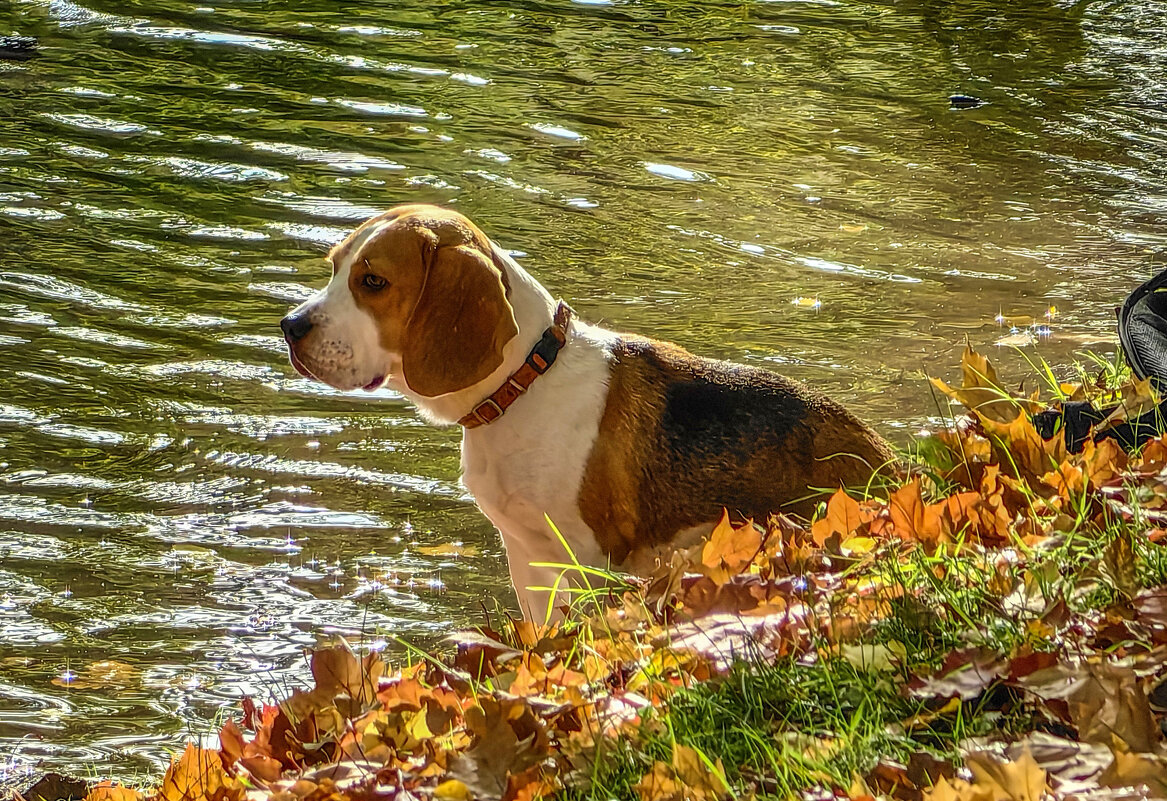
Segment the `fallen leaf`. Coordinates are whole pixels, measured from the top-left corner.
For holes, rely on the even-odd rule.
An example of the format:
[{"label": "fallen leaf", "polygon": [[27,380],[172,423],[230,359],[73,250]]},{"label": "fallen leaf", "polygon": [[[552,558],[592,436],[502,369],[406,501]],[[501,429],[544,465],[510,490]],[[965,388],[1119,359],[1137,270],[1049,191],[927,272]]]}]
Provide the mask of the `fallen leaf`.
[{"label": "fallen leaf", "polygon": [[1130,751],[1149,752],[1157,747],[1162,735],[1153,715],[1146,695],[1132,668],[1108,662],[1087,662],[1079,665],[1061,663],[1051,668],[1037,671],[1021,681],[1022,687],[1042,699],[1064,701],[1081,740],[1085,742],[1109,745],[1117,739]]},{"label": "fallen leaf", "polygon": [[85,801],[142,801],[143,796],[140,792],[111,781],[102,781],[92,787],[85,797]]},{"label": "fallen leaf", "polygon": [[242,784],[225,773],[219,752],[195,747],[192,743],[188,744],[183,754],[171,764],[164,777],[157,795],[158,801],[242,801],[246,792]]},{"label": "fallen leaf", "polygon": [[761,548],[763,534],[749,521],[737,528],[731,524],[728,512],[723,510],[723,516],[704,545],[701,554],[701,562],[705,569],[705,573],[717,584],[723,584],[736,574],[757,555]]},{"label": "fallen leaf", "polygon": [[940,379],[931,379],[934,386],[947,396],[956,400],[979,417],[1001,423],[1009,423],[1016,419],[1023,411],[1031,413],[1038,411],[1043,407],[1031,398],[1015,396],[1002,386],[992,365],[986,358],[972,349],[971,345],[966,345],[962,358],[962,386],[954,389]]}]

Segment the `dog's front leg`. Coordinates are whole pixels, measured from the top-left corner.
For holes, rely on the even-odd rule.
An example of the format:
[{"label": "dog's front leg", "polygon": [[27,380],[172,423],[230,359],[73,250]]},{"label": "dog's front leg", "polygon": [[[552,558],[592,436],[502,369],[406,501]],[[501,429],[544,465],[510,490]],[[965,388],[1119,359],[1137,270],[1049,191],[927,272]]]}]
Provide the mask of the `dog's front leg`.
[{"label": "dog's front leg", "polygon": [[518,556],[512,551],[507,551],[511,578],[523,617],[537,623],[545,623],[563,619],[562,609],[571,603],[571,594],[577,585],[570,576],[571,570],[556,566],[552,567],[536,559],[534,564],[528,561],[529,555]]}]

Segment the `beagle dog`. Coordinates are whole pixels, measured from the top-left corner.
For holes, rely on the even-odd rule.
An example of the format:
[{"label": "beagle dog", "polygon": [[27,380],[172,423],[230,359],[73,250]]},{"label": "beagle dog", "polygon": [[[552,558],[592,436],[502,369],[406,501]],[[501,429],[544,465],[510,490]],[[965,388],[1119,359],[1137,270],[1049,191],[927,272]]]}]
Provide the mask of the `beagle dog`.
[{"label": "beagle dog", "polygon": [[426,420],[438,425],[461,424],[463,481],[481,509],[502,534],[513,583],[525,615],[540,618],[549,607],[548,589],[556,585],[569,556],[548,521],[552,521],[580,564],[645,572],[670,549],[691,544],[710,532],[724,510],[763,521],[774,510],[809,516],[822,491],[864,484],[896,460],[888,443],[843,407],[803,384],[761,369],[696,356],[675,345],[588,324],[578,318],[463,215],[442,207],[406,204],[369,220],[331,251],[332,277],[327,286],[280,321],[293,366],[303,375],[342,390],[390,388],[412,401]]}]

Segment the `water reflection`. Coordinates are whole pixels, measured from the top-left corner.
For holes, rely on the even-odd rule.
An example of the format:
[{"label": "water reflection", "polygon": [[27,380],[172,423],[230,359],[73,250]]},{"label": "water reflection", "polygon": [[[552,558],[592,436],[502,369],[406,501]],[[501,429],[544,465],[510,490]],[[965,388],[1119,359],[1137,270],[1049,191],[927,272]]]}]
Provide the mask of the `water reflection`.
[{"label": "water reflection", "polygon": [[[994,320],[1026,315],[1050,326],[1050,336],[1026,338],[1057,364],[1086,342],[1107,348],[1114,302],[1150,271],[1163,248],[1166,8],[1150,0],[1087,3],[845,0],[736,3],[572,3],[561,0],[341,9],[332,4],[95,2],[25,0],[0,9],[0,31],[39,36],[43,52],[30,62],[0,62],[0,707],[0,778],[35,764],[125,776],[159,767],[174,744],[247,694],[263,695],[303,674],[301,651],[322,633],[431,642],[493,602],[511,603],[498,542],[457,483],[457,433],[426,428],[395,395],[347,396],[299,379],[284,360],[275,322],[328,275],[320,255],[362,219],[401,201],[456,203],[586,317],[679,341],[702,353],[761,363],[823,386],[895,436],[937,414],[919,371],[948,371],[964,335],[982,344],[1013,335]],[[957,90],[985,97],[989,105],[952,112],[946,97]]]}]

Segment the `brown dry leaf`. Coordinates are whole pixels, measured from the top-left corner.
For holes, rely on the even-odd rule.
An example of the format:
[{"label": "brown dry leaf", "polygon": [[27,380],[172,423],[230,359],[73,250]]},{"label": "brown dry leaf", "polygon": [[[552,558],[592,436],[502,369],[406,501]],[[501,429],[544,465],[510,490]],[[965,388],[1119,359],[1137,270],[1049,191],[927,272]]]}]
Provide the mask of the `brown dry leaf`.
[{"label": "brown dry leaf", "polygon": [[1104,576],[1109,579],[1116,589],[1128,598],[1133,598],[1142,588],[1138,573],[1138,564],[1129,537],[1121,534],[1105,548],[1102,565]]},{"label": "brown dry leaf", "polygon": [[972,782],[941,777],[932,787],[923,793],[923,801],[1041,801],[1045,796],[1048,786],[1048,774],[1026,750],[1014,761],[1001,761],[985,752],[975,752],[968,755],[966,761],[973,777]]},{"label": "brown dry leaf", "polygon": [[1143,472],[1152,474],[1161,472],[1167,465],[1167,434],[1145,444],[1138,455],[1138,466]]},{"label": "brown dry leaf", "polygon": [[1078,729],[1079,737],[1084,742],[1111,745],[1116,739],[1132,751],[1147,753],[1155,750],[1161,738],[1161,733],[1152,713],[1147,697],[1133,669],[1111,663],[1091,662],[1076,666],[1061,663],[1049,669],[1036,671],[1020,683],[1037,697],[1049,700],[1061,700],[1066,703],[1072,721]]},{"label": "brown dry leaf", "polygon": [[1145,787],[1150,798],[1167,798],[1167,758],[1159,754],[1137,754],[1120,751],[1114,751],[1112,764],[1098,776],[1098,784],[1110,788]]},{"label": "brown dry leaf", "polygon": [[1048,786],[1048,774],[1036,761],[1027,749],[1015,761],[1007,762],[1000,761],[983,752],[969,754],[966,758],[966,762],[973,775],[973,786],[985,789],[993,799],[1000,799],[1010,801],[1041,801]]},{"label": "brown dry leaf", "polygon": [[1084,471],[1079,467],[1065,460],[1055,469],[1041,476],[1039,480],[1044,484],[1053,488],[1061,498],[1070,501],[1080,496],[1085,488],[1086,480]]},{"label": "brown dry leaf", "polygon": [[196,748],[193,744],[188,744],[182,756],[170,764],[157,795],[158,801],[242,801],[245,795],[244,787],[240,782],[226,774],[218,751]]},{"label": "brown dry leaf", "polygon": [[669,764],[659,760],[654,762],[652,769],[644,775],[634,788],[642,801],[683,801],[682,788]]},{"label": "brown dry leaf", "polygon": [[762,541],[761,533],[750,520],[736,529],[730,521],[728,511],[723,510],[723,516],[702,549],[701,560],[703,571],[718,585],[724,584],[741,571],[761,551]]},{"label": "brown dry leaf", "polygon": [[674,743],[672,759],[672,764],[677,776],[688,790],[688,796],[697,799],[720,799],[728,793],[729,787],[725,777],[725,772],[720,758],[711,763],[694,748]]},{"label": "brown dry leaf", "polygon": [[859,529],[862,524],[870,520],[871,514],[865,515],[858,502],[841,489],[833,494],[827,504],[826,516],[812,524],[812,535],[815,543],[820,547],[833,535],[837,535],[842,539],[850,538]]},{"label": "brown dry leaf", "polygon": [[929,530],[919,478],[915,478],[891,494],[888,499],[888,510],[894,531],[902,539],[917,539],[925,541],[935,541],[936,533]]},{"label": "brown dry leaf", "polygon": [[499,700],[488,696],[481,696],[478,705],[469,707],[465,713],[466,727],[474,736],[473,747],[449,759],[449,778],[461,781],[478,797],[499,797],[507,790],[510,775],[521,773],[542,760],[549,750],[549,743],[542,723],[536,718],[528,704],[522,699]]},{"label": "brown dry leaf", "polygon": [[1002,468],[1007,464],[1011,469],[1015,464],[1021,478],[1043,476],[1064,462],[1068,457],[1063,437],[1053,437],[1049,442],[1042,439],[1028,415],[1022,415],[1007,423],[1002,423],[984,417],[980,421],[987,435],[1006,449],[1007,453],[1000,454]]},{"label": "brown dry leaf", "polygon": [[635,787],[642,801],[716,801],[725,797],[729,790],[721,760],[708,764],[698,751],[690,747],[674,743],[671,764],[656,760],[652,768]]},{"label": "brown dry leaf", "polygon": [[962,359],[962,386],[956,390],[938,378],[931,379],[934,386],[947,396],[958,401],[967,409],[979,417],[1001,423],[1010,423],[1025,411],[1030,413],[1038,411],[1043,407],[1033,399],[1017,397],[1008,392],[1001,384],[994,369],[989,361],[966,344]]},{"label": "brown dry leaf", "polygon": [[111,781],[102,781],[90,789],[84,801],[141,801],[143,797],[139,791],[123,786]]},{"label": "brown dry leaf", "polygon": [[968,782],[961,779],[941,777],[932,787],[924,791],[921,801],[998,801],[986,789],[976,787]]},{"label": "brown dry leaf", "polygon": [[1095,426],[1095,431],[1100,432],[1134,419],[1152,410],[1158,405],[1149,379],[1133,379],[1118,390],[1121,398],[1117,408],[1102,421]]},{"label": "brown dry leaf", "polygon": [[556,784],[547,777],[546,772],[541,765],[534,765],[520,773],[508,776],[507,789],[503,794],[501,801],[534,801],[552,796],[557,788]]},{"label": "brown dry leaf", "polygon": [[341,695],[370,704],[375,697],[378,681],[384,669],[380,655],[375,652],[369,654],[362,660],[357,658],[346,642],[333,647],[314,651],[311,658],[311,670],[318,690],[336,696]]},{"label": "brown dry leaf", "polygon": [[1107,439],[1096,443],[1091,437],[1085,441],[1080,458],[1083,469],[1088,479],[1091,489],[1096,491],[1121,474],[1128,467],[1129,461],[1127,456],[1113,439]]}]

